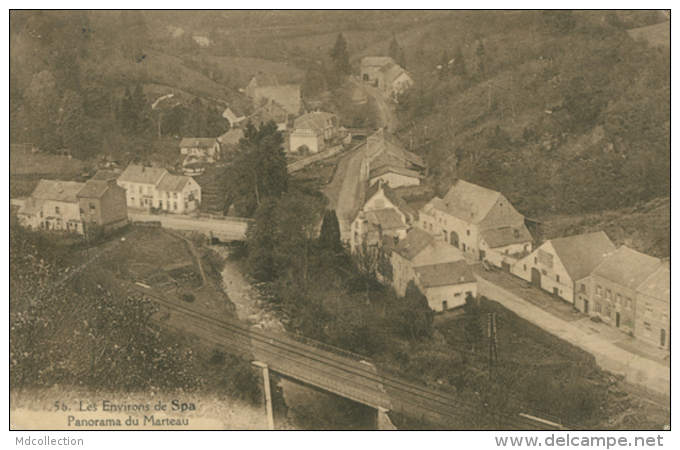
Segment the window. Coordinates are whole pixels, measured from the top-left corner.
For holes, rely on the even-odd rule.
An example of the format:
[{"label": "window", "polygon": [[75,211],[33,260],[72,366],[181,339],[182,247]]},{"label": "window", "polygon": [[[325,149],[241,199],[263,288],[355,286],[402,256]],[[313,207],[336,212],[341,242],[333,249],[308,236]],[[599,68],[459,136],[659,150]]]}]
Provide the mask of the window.
[{"label": "window", "polygon": [[600,303],[599,302],[595,302],[594,311],[598,313],[601,313],[602,311],[602,307]]},{"label": "window", "polygon": [[173,209],[176,210],[178,209],[177,204],[177,202],[173,202]]},{"label": "window", "polygon": [[470,236],[470,230],[466,230],[467,234],[467,236]]},{"label": "window", "polygon": [[630,328],[632,328],[632,324],[633,324],[632,320],[630,317],[624,316],[622,323],[623,323],[623,326]]},{"label": "window", "polygon": [[133,197],[131,197],[131,205],[134,205],[135,201],[135,198]]},{"label": "window", "polygon": [[465,293],[467,298],[467,296],[472,296],[472,292],[470,291],[468,291]]},{"label": "window", "polygon": [[158,203],[158,208],[161,209],[162,209],[163,204],[162,200],[159,200]]},{"label": "window", "polygon": [[175,192],[173,192],[173,199],[177,199],[177,193]]},{"label": "window", "polygon": [[632,302],[631,298],[627,297],[626,298],[626,306],[628,309],[632,309]]},{"label": "window", "polygon": [[581,283],[580,286],[580,292],[585,293],[586,293],[586,288],[585,284]]},{"label": "window", "polygon": [[547,271],[544,269],[541,270],[542,275],[546,276],[547,275]]},{"label": "window", "polygon": [[139,193],[142,194],[143,194],[143,186],[140,185],[139,188]]},{"label": "window", "polygon": [[40,211],[40,218],[43,218],[43,211]]},{"label": "window", "polygon": [[89,206],[90,212],[94,212],[96,209],[96,205],[94,203],[90,203]]},{"label": "window", "polygon": [[55,206],[55,214],[59,214],[60,212],[60,208],[59,206]]},{"label": "window", "polygon": [[596,295],[601,296],[602,294],[602,287],[599,285],[597,285],[596,290]]},{"label": "window", "polygon": [[170,210],[170,202],[168,201],[166,201],[166,209],[169,210]]},{"label": "window", "polygon": [[624,305],[623,304],[622,298],[620,294],[616,294],[616,303],[620,305]]},{"label": "window", "polygon": [[607,289],[605,291],[605,299],[610,300],[612,299],[612,294],[611,290]]},{"label": "window", "polygon": [[559,284],[560,281],[560,277],[559,274],[556,274],[556,280]]},{"label": "window", "polygon": [[538,262],[538,260],[536,256],[534,259],[534,264],[537,264]]},{"label": "window", "polygon": [[523,266],[523,269],[526,273],[527,269],[527,265],[525,263]]},{"label": "window", "polygon": [[653,309],[651,305],[647,303],[645,305],[645,315],[650,316],[652,316],[653,312]]},{"label": "window", "polygon": [[459,297],[462,295],[460,294],[462,293],[458,292],[454,294],[454,297]]},{"label": "window", "polygon": [[650,324],[646,322],[644,324],[644,332],[645,336],[650,337],[651,337],[652,331],[652,329],[651,324]]},{"label": "window", "polygon": [[434,231],[433,230],[433,226],[430,222],[429,227],[430,232]]},{"label": "window", "polygon": [[166,191],[166,198],[169,199],[170,197],[170,193]]},{"label": "window", "polygon": [[143,199],[141,197],[139,200],[140,207],[143,207],[144,205]]},{"label": "window", "polygon": [[151,193],[151,186],[147,186],[147,195],[151,195],[152,191]]}]

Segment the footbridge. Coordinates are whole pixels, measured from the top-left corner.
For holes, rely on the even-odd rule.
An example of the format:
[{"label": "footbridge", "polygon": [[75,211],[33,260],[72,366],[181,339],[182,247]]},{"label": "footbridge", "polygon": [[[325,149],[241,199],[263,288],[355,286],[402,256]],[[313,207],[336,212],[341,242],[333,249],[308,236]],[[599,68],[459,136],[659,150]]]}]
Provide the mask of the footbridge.
[{"label": "footbridge", "polygon": [[[436,390],[425,388],[379,371],[369,358],[308,339],[287,334],[267,333],[251,329],[239,321],[219,319],[192,309],[181,301],[155,291],[147,286],[134,284],[131,289],[156,301],[170,315],[163,325],[190,332],[217,345],[253,358],[254,364],[263,369],[265,377],[265,393],[269,392],[269,372],[318,389],[329,392],[375,409],[375,429],[395,429],[387,415],[389,411],[406,412],[413,416],[426,418],[457,429],[474,429],[480,414],[478,407],[461,402],[449,395]],[[563,429],[561,425],[545,419],[538,421],[526,413],[508,416],[505,421],[508,428],[528,430]],[[271,428],[273,424],[270,400],[267,404]]]},{"label": "footbridge", "polygon": [[128,215],[133,224],[156,224],[164,228],[198,232],[203,234],[210,238],[215,238],[223,241],[246,240],[246,234],[248,226],[252,219],[248,219],[236,217],[219,216],[203,214],[188,216],[180,215],[164,214],[152,215],[147,213],[135,212],[130,211]]}]

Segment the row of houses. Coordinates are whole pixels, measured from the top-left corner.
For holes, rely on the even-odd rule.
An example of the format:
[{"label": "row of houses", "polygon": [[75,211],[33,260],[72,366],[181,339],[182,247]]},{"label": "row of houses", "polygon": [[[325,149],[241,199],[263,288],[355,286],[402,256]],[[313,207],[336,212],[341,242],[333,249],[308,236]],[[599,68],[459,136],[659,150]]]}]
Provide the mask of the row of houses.
[{"label": "row of houses", "polygon": [[670,350],[670,271],[660,259],[638,252],[625,246],[617,248],[604,232],[597,232],[548,240],[528,255],[515,263],[511,269],[511,273],[572,304],[577,309],[591,316],[597,316],[607,323],[650,343]]}]

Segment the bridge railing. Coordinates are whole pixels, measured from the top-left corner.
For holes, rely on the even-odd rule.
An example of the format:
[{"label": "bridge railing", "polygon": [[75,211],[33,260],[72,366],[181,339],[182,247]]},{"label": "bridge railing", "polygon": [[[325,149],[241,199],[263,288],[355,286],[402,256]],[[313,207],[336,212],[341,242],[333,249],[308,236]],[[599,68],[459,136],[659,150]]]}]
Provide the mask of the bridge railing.
[{"label": "bridge railing", "polygon": [[372,360],[365,356],[361,355],[324,343],[296,334],[288,333],[286,336],[296,341],[315,348],[321,350],[351,359],[360,362],[360,361],[371,362]]},{"label": "bridge railing", "polygon": [[230,222],[251,223],[253,219],[238,217],[227,216],[215,215],[203,213],[200,213],[192,216],[188,216],[185,218],[191,219],[216,220],[226,221]]}]

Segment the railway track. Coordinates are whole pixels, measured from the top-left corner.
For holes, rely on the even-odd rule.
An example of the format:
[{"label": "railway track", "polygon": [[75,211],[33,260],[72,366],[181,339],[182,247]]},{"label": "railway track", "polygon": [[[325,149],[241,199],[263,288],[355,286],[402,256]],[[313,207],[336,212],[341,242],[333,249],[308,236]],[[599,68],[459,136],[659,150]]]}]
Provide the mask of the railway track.
[{"label": "railway track", "polygon": [[[133,290],[153,299],[162,307],[170,311],[170,318],[163,324],[182,331],[189,331],[215,344],[247,354],[268,364],[271,370],[281,375],[334,393],[374,408],[394,409],[429,417],[439,422],[472,425],[480,415],[479,406],[462,402],[446,394],[419,386],[392,376],[380,375],[367,357],[364,361],[358,354],[351,358],[333,353],[328,350],[305,344],[284,335],[267,334],[250,329],[237,321],[214,318],[172,301],[149,289],[133,286]],[[565,428],[553,420],[526,413],[504,417],[503,427],[519,430],[557,430]]]}]

